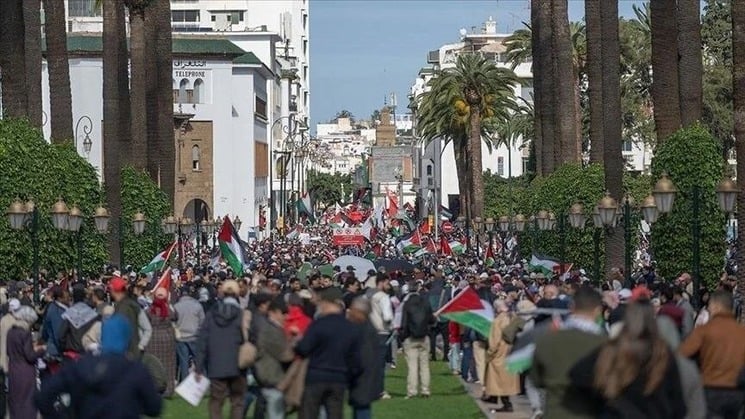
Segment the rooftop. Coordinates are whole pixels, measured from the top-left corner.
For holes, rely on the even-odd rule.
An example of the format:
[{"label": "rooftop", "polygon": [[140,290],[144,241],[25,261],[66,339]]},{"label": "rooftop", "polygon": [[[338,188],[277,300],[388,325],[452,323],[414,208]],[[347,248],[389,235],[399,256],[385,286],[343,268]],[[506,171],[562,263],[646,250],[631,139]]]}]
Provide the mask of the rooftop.
[{"label": "rooftop", "polygon": [[[173,56],[204,56],[232,58],[230,59],[251,55],[243,59],[247,60],[253,57],[257,61],[246,64],[261,64],[261,61],[256,58],[252,53],[245,51],[227,39],[215,37],[201,37],[174,35],[172,41]],[[102,33],[90,33],[80,34],[68,34],[67,41],[68,54],[73,55],[79,55],[100,54],[103,50]],[[42,50],[46,51],[46,43],[42,42]]]}]

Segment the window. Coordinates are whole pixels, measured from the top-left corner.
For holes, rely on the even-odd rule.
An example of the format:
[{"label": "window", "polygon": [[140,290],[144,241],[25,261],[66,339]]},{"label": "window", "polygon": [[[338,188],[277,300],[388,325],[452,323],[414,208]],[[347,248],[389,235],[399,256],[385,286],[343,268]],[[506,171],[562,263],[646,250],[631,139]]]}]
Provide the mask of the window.
[{"label": "window", "polygon": [[192,150],[192,170],[195,171],[199,171],[201,170],[200,165],[200,160],[201,154],[200,149],[198,145],[193,145]]},{"label": "window", "polygon": [[263,119],[267,119],[267,105],[266,101],[258,96],[256,96],[255,99],[255,115]]},{"label": "window", "polygon": [[529,172],[529,157],[522,157],[522,173],[525,174]]},{"label": "window", "polygon": [[432,165],[427,165],[426,168],[426,172],[427,176],[432,176],[433,169],[432,171]]},{"label": "window", "polygon": [[232,24],[236,25],[243,21],[244,13],[243,11],[232,11],[230,15],[230,19]]},{"label": "window", "polygon": [[68,17],[92,17],[101,16],[101,8],[96,6],[96,0],[68,0]]},{"label": "window", "polygon": [[622,151],[625,152],[632,152],[633,150],[633,145],[632,141],[628,140],[624,140],[622,143]]},{"label": "window", "polygon": [[499,176],[503,176],[504,174],[504,157],[499,156],[497,159],[497,173]]},{"label": "window", "polygon": [[193,92],[193,103],[205,103],[204,92],[204,83],[202,79],[197,79],[194,81]]},{"label": "window", "polygon": [[200,21],[199,14],[199,10],[171,10],[172,19],[172,23],[196,23]]},{"label": "window", "polygon": [[188,80],[183,78],[180,82],[179,86],[178,103],[188,103],[187,91],[188,85]]}]

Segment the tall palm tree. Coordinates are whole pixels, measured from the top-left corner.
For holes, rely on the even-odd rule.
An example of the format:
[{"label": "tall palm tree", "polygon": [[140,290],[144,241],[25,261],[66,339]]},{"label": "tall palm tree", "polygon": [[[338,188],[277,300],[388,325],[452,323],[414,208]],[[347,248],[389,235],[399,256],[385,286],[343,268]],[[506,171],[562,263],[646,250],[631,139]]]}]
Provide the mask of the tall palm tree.
[{"label": "tall palm tree", "polygon": [[25,59],[25,68],[27,103],[27,117],[33,126],[41,129],[42,126],[41,68],[42,62],[41,41],[40,0],[23,0],[24,47]]},{"label": "tall palm tree", "polygon": [[172,36],[170,0],[154,0],[152,8],[156,30],[154,49],[156,56],[157,99],[158,109],[157,137],[158,153],[155,157],[149,154],[149,158],[157,158],[159,173],[159,181],[160,187],[170,199],[174,200],[175,188],[175,159],[176,153],[174,131],[173,106],[172,69]]},{"label": "tall palm tree", "polygon": [[[622,143],[621,102],[620,79],[620,49],[618,4],[617,0],[600,0],[601,35],[602,43],[601,65],[602,77],[602,126],[603,160],[606,190],[620,202],[623,192],[623,172],[625,161],[621,154]],[[621,266],[625,240],[621,229],[616,230],[605,235],[606,250],[605,255],[606,271],[615,266]]]},{"label": "tall palm tree", "polygon": [[25,47],[23,9],[22,0],[6,0],[0,2],[0,52],[0,69],[2,69],[2,103],[3,117],[26,117],[28,108],[28,98],[26,90]]},{"label": "tall palm tree", "polygon": [[417,130],[425,142],[440,138],[454,142],[459,183],[466,182],[465,197],[468,204],[467,211],[471,218],[483,215],[483,200],[478,197],[483,197],[483,182],[481,146],[483,140],[491,147],[492,136],[484,130],[491,120],[507,119],[516,108],[513,88],[518,81],[512,71],[498,67],[493,63],[475,54],[462,53],[458,57],[455,68],[445,69],[430,81],[430,90],[422,95],[420,104]]},{"label": "tall palm tree", "polygon": [[130,33],[130,53],[131,59],[130,64],[131,72],[130,89],[131,125],[132,165],[139,170],[146,170],[148,161],[148,130],[146,100],[147,78],[155,76],[147,72],[147,51],[145,21],[145,13],[152,0],[124,0],[129,11]]},{"label": "tall palm tree", "polygon": [[551,2],[540,0],[531,0],[531,27],[536,34],[532,40],[532,55],[534,59],[534,80],[538,80],[534,85],[534,97],[538,102],[536,115],[541,127],[535,131],[540,133],[541,143],[541,169],[537,171],[544,176],[554,172],[556,162],[555,149],[560,148],[560,137],[556,137],[555,126],[555,102],[553,98],[556,81],[553,70],[554,64],[554,57],[551,44],[553,36],[552,23],[552,13]]},{"label": "tall palm tree", "polygon": [[680,91],[678,67],[678,31],[677,8],[676,0],[651,0],[650,7],[652,45],[652,59],[653,75],[652,94],[654,105],[654,118],[658,143],[662,142],[681,127],[680,104]]},{"label": "tall palm tree", "polygon": [[[555,114],[554,136],[558,138],[560,147],[554,150],[555,159],[557,164],[580,161],[581,150],[577,123],[578,119],[575,99],[576,95],[575,89],[576,81],[572,83],[559,82],[554,84],[554,100]],[[553,80],[557,81],[565,79],[567,74],[574,74],[574,61],[569,28],[567,0],[555,0],[551,2],[551,22],[552,32],[551,45],[553,56]]]},{"label": "tall palm tree", "polygon": [[681,120],[682,126],[688,126],[701,119],[703,107],[703,67],[701,29],[700,0],[677,0],[678,6],[677,12],[678,24],[679,89]]},{"label": "tall palm tree", "polygon": [[51,138],[53,142],[73,139],[71,94],[66,32],[65,7],[64,0],[44,0],[45,21],[44,30],[46,45],[46,56],[48,67],[48,78],[50,101],[50,112]]},{"label": "tall palm tree", "polygon": [[[734,0],[731,4],[732,28],[733,72],[733,95],[735,144],[737,157],[737,186],[740,191],[745,190],[745,2]],[[745,237],[745,209],[745,193],[739,193],[737,199],[737,205],[739,209],[737,212],[738,237]],[[741,271],[738,275],[738,284],[737,288],[740,299],[745,298],[745,276]],[[737,260],[738,266],[745,266],[745,251],[740,247],[737,252]],[[740,315],[740,321],[745,320],[745,310]]]},{"label": "tall palm tree", "polygon": [[590,157],[590,162],[602,162],[604,157],[603,148],[603,98],[602,94],[603,80],[603,62],[602,53],[603,49],[600,1],[587,0],[585,4],[586,33],[587,47],[586,67],[588,82],[588,88],[590,121],[589,125]]}]

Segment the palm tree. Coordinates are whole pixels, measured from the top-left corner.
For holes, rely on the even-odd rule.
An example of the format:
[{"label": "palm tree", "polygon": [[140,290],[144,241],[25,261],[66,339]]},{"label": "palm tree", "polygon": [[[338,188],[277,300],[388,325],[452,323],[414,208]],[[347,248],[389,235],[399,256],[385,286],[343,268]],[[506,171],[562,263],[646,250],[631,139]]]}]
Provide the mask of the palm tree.
[{"label": "palm tree", "polygon": [[[735,143],[737,159],[737,186],[740,191],[745,190],[745,70],[745,2],[734,0],[731,4],[732,28],[733,78],[733,91],[734,125]],[[745,210],[737,210],[738,237],[745,237]],[[745,297],[745,276],[741,272],[738,276],[738,293],[741,300]],[[745,251],[740,247],[737,252],[737,260],[738,266],[745,266]],[[737,205],[740,209],[745,208],[745,193],[739,193],[737,199]],[[740,313],[740,321],[745,320],[745,310]]]},{"label": "palm tree", "polygon": [[678,25],[676,0],[651,0],[650,5],[652,48],[652,60],[653,74],[652,95],[654,103],[654,118],[658,144],[681,127],[679,74],[678,69]]},{"label": "palm tree", "polygon": [[678,20],[678,26],[679,86],[681,122],[684,127],[692,124],[701,119],[703,107],[703,88],[702,84],[703,72],[700,5],[700,0],[677,0],[678,4],[677,14]]},{"label": "palm tree", "polygon": [[22,0],[6,0],[0,2],[0,52],[0,67],[2,71],[2,117],[26,117],[28,108],[28,98],[26,90],[25,49],[23,8]]},{"label": "palm tree", "polygon": [[24,37],[25,68],[27,104],[27,117],[33,126],[40,128],[42,127],[41,68],[42,62],[41,41],[40,0],[23,0],[23,11]]},{"label": "palm tree", "polygon": [[466,198],[468,213],[471,218],[483,216],[483,200],[475,198],[483,196],[483,180],[481,144],[483,140],[489,141],[487,145],[491,144],[491,136],[484,132],[484,120],[509,118],[516,107],[513,88],[519,82],[512,71],[498,67],[493,63],[476,54],[461,53],[458,57],[455,68],[445,69],[430,81],[430,90],[422,96],[417,129],[425,142],[440,138],[453,141],[456,149],[456,163],[459,159],[457,153],[461,153],[459,180],[467,182]]},{"label": "palm tree", "polygon": [[176,153],[174,132],[172,79],[173,75],[172,62],[172,34],[170,0],[153,0],[152,8],[153,22],[155,30],[154,46],[153,50],[156,55],[156,72],[154,76],[158,81],[155,89],[157,100],[157,134],[157,145],[158,153],[154,156],[149,153],[149,159],[156,159],[159,175],[157,179],[161,188],[172,201],[174,199],[175,189],[175,159]]},{"label": "palm tree", "polygon": [[125,0],[125,4],[129,11],[130,31],[130,66],[131,70],[130,91],[132,149],[132,164],[136,169],[145,170],[148,165],[148,130],[146,93],[148,76],[152,76],[147,72],[147,51],[145,23],[145,12],[152,0]]},{"label": "palm tree", "polygon": [[603,108],[602,85],[603,81],[602,64],[602,54],[603,46],[602,39],[601,10],[600,1],[585,1],[585,11],[587,48],[586,66],[588,82],[588,88],[590,121],[589,125],[590,157],[590,162],[602,162],[604,157],[603,148]]},{"label": "palm tree", "polygon": [[73,139],[71,93],[66,36],[65,5],[63,0],[44,0],[45,21],[44,29],[46,44],[46,57],[48,65],[50,108],[51,138],[53,142]]},{"label": "palm tree", "polygon": [[537,173],[546,176],[554,171],[556,159],[555,154],[555,148],[561,148],[561,144],[556,144],[555,122],[555,104],[553,99],[555,80],[553,71],[554,61],[551,43],[553,36],[551,20],[552,13],[551,2],[540,0],[531,0],[531,28],[535,33],[532,39],[532,51],[534,72],[533,77],[538,82],[534,84],[534,95],[537,105],[536,120],[541,124],[536,129],[536,133],[540,133],[540,139],[541,147],[535,149],[540,151],[540,157],[536,160],[541,163]]},{"label": "palm tree", "polygon": [[[554,155],[557,164],[580,161],[581,150],[577,123],[578,119],[575,98],[577,97],[575,89],[576,81],[572,83],[565,83],[559,82],[554,84],[553,94],[555,113],[554,135],[559,141],[559,149],[555,151]],[[553,81],[563,80],[567,74],[573,74],[574,62],[569,28],[567,0],[555,0],[551,3],[551,24],[552,28],[551,47],[553,55]]]}]

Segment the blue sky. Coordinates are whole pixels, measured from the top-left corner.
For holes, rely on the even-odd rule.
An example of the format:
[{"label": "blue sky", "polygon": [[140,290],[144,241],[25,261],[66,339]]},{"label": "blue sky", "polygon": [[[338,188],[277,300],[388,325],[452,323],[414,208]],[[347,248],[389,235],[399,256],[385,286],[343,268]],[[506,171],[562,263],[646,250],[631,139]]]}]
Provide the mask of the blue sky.
[{"label": "blue sky", "polygon": [[[529,0],[310,0],[310,22],[311,116],[313,124],[326,121],[342,109],[349,109],[356,117],[367,118],[373,110],[382,107],[384,98],[396,91],[399,106],[404,108],[408,101],[406,96],[420,68],[426,64],[426,53],[444,44],[458,41],[460,28],[479,29],[490,16],[496,21],[498,33],[510,32],[522,26],[522,21],[529,21]],[[570,20],[579,20],[583,18],[584,2],[580,0],[569,0]],[[633,16],[632,4],[642,2],[633,0],[620,0],[620,15]]]}]

